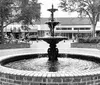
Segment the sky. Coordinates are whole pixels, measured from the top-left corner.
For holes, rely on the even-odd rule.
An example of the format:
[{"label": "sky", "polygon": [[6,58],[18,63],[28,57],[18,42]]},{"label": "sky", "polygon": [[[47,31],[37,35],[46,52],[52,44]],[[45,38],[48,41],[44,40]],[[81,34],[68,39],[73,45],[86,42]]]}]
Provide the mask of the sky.
[{"label": "sky", "polygon": [[46,10],[49,9],[50,9],[53,3],[54,7],[55,8],[59,10],[54,13],[54,17],[76,17],[77,15],[77,13],[71,13],[63,12],[60,7],[59,9],[58,7],[60,3],[60,0],[38,0],[39,3],[42,3],[41,8],[41,17],[50,17],[50,12]]}]

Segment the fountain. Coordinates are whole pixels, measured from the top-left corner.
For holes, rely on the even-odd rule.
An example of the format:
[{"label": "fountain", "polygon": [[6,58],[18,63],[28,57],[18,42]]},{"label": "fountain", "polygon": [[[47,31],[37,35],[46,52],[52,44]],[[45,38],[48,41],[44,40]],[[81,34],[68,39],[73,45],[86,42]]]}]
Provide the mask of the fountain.
[{"label": "fountain", "polygon": [[57,59],[59,50],[58,49],[56,46],[56,44],[65,39],[67,40],[67,38],[61,37],[55,37],[54,34],[54,30],[55,26],[59,24],[59,22],[55,22],[54,19],[54,12],[58,10],[59,9],[55,9],[53,6],[53,5],[52,3],[52,8],[47,10],[51,12],[51,21],[47,22],[46,21],[46,25],[47,23],[50,29],[51,36],[46,38],[41,37],[43,38],[37,38],[43,40],[49,44],[50,48],[48,49],[48,53],[49,61],[53,61],[52,62],[59,60]]},{"label": "fountain", "polygon": [[60,22],[55,22],[53,16],[53,12],[54,12],[58,9],[54,9],[52,4],[52,9],[48,9],[51,13],[52,17],[50,22],[45,22],[49,25],[51,32],[51,36],[47,38],[38,38],[45,41],[49,44],[50,44],[50,49],[49,47],[48,52],[46,52],[42,49],[31,48],[23,49],[18,49],[4,50],[0,50],[0,85],[100,85],[100,51],[97,49],[76,48],[72,48],[66,49],[66,48],[58,50],[58,49],[56,46],[56,44],[66,38],[58,38],[54,36],[54,27]]}]

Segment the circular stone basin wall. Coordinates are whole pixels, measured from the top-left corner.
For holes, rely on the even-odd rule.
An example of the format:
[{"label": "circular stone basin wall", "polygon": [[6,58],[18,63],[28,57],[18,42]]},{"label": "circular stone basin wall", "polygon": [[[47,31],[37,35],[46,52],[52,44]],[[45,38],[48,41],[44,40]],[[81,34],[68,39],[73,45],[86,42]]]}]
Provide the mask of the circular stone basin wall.
[{"label": "circular stone basin wall", "polygon": [[[11,55],[6,56],[2,56],[0,59],[1,64],[0,67],[0,85],[99,85],[100,83],[100,68],[96,69],[96,72],[95,70],[93,71],[77,72],[76,71],[69,74],[66,74],[68,73],[64,71],[52,72],[45,72],[33,71],[19,70],[6,67],[2,66],[2,62],[4,65],[4,63],[9,62],[8,60],[11,60],[9,61],[11,62],[17,59],[21,60],[19,59],[23,58],[20,56],[24,55],[27,56],[27,54],[27,53],[25,54],[26,53],[18,54],[19,53]],[[100,54],[100,51],[99,50],[95,50],[81,49],[70,49],[68,50],[69,49],[65,50],[65,52],[62,51],[62,53],[66,53],[76,55],[74,54],[81,55],[85,55],[90,57],[99,58]],[[36,55],[36,51],[35,53],[32,53],[33,54]],[[32,52],[28,53],[30,55],[31,55],[31,53]]]}]

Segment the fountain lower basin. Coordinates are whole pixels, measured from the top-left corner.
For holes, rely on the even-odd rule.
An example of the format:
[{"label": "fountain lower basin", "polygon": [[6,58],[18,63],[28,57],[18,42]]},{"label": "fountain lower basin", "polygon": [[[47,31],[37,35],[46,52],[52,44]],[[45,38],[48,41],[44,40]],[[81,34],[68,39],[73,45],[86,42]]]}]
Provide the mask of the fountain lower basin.
[{"label": "fountain lower basin", "polygon": [[[83,56],[74,54],[75,55],[69,54],[59,54],[58,61],[52,62],[53,61],[48,61],[48,56],[47,54],[43,54],[37,55],[39,54],[33,54],[33,55],[17,56],[19,57],[15,56],[14,58],[7,59],[1,62],[2,65],[9,68],[21,70],[33,71],[42,72],[63,72],[61,71],[65,72],[65,73],[70,75],[75,72],[76,73],[80,73],[96,71],[96,70],[100,69],[100,59],[98,58],[88,56],[84,56],[83,54]],[[17,58],[22,57],[19,59]]]},{"label": "fountain lower basin", "polygon": [[[77,72],[72,72],[68,73],[65,71],[49,72],[41,71],[43,72],[35,71],[19,70],[17,69],[9,68],[2,65],[0,65],[0,84],[3,85],[5,83],[9,84],[8,85],[12,84],[13,85],[17,85],[15,84],[20,85],[68,85],[66,84],[75,85],[75,84],[82,85],[89,85],[90,82],[91,84],[92,85],[100,84],[99,82],[100,70],[99,68],[93,71],[90,70],[90,71],[79,72],[75,71]],[[60,54],[66,53],[67,54],[71,54],[76,55],[74,54],[80,55],[84,55],[92,57],[97,58],[99,59],[100,53],[100,51],[95,49],[78,49],[80,48],[76,49],[75,48],[73,49],[68,49],[64,50],[62,49],[60,50]],[[18,50],[13,50],[14,51],[11,56],[10,53],[7,53],[8,55],[3,54],[4,53],[3,52],[7,52],[8,51],[3,51],[2,53],[3,55],[2,56],[0,59],[1,62],[11,58],[14,59],[17,55],[17,58],[15,58],[20,60],[20,58],[18,58],[18,56],[38,54],[40,53],[41,54],[45,54],[45,51],[44,53],[37,51],[33,49],[30,50],[31,49],[25,49],[28,51]],[[8,50],[10,51],[8,52],[12,52],[12,50]],[[33,53],[33,50],[35,51]]]}]

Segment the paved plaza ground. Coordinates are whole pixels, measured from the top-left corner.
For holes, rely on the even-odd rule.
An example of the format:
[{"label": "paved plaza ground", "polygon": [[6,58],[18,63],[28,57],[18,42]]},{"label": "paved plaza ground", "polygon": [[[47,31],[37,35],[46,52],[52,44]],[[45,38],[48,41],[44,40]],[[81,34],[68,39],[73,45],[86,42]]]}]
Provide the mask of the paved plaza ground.
[{"label": "paved plaza ground", "polygon": [[[33,45],[32,43],[31,48],[44,49],[45,49],[49,48],[49,44],[43,41],[40,41],[36,42],[38,41],[33,41]],[[60,49],[70,48],[71,46],[72,40],[64,40],[66,41],[63,40],[61,41],[57,44],[57,47]]]},{"label": "paved plaza ground", "polygon": [[[33,41],[33,43],[32,43],[30,48],[24,48],[10,49],[6,49],[0,50],[0,57],[3,56],[11,55],[12,56],[16,54],[27,54],[30,53],[28,54],[41,53],[47,53],[47,49],[49,48],[49,44],[47,44],[47,43],[43,41],[40,41],[36,42],[38,41]],[[65,40],[65,43],[63,39],[63,41],[61,41],[57,44],[58,50],[59,48],[59,53],[67,53],[65,52],[70,53],[74,53],[74,52],[78,54],[81,53],[86,54],[100,55],[100,53],[97,52],[100,52],[100,50],[99,49],[91,48],[71,48],[71,43],[73,43],[73,41],[71,40]],[[85,49],[85,53],[84,52]]]},{"label": "paved plaza ground", "polygon": [[[38,41],[33,41],[33,43],[32,43],[30,48],[17,48],[16,50],[14,49],[6,49],[0,50],[0,56],[12,55],[15,54],[20,53],[18,54],[22,53],[20,54],[24,53],[37,52],[46,53],[48,48],[49,48],[49,44],[43,41],[40,41],[36,42]],[[57,46],[59,50],[62,49],[64,50],[68,48],[72,48],[71,47],[72,40],[66,40],[64,41],[65,40],[61,41],[57,44]]]}]

